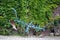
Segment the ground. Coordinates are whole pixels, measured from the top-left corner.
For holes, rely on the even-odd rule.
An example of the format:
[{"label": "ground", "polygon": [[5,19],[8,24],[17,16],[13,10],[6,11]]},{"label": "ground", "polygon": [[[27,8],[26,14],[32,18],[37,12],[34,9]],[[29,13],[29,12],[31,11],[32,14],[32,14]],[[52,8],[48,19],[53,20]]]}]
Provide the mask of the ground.
[{"label": "ground", "polygon": [[0,40],[60,40],[60,37],[54,36],[56,37],[52,36],[46,36],[41,38],[41,37],[30,36],[26,37],[16,36],[0,36]]}]

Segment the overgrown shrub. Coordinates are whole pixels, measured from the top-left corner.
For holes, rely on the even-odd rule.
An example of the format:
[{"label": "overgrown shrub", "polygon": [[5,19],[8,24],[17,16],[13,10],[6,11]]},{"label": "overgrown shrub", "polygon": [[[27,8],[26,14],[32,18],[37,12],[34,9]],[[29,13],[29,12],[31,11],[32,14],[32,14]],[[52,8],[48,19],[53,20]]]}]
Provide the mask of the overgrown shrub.
[{"label": "overgrown shrub", "polygon": [[39,24],[41,25],[39,26],[43,26],[42,27],[47,24],[48,24],[49,20],[51,22],[53,19],[53,11],[52,10],[57,7],[58,7],[59,3],[60,5],[60,0],[0,0],[0,27],[4,28],[8,28],[6,27],[10,28],[9,20],[13,19],[14,21],[16,18],[14,13],[16,13],[10,8],[14,8],[17,12],[17,14],[18,18],[26,22],[27,24],[29,21],[33,21]]}]

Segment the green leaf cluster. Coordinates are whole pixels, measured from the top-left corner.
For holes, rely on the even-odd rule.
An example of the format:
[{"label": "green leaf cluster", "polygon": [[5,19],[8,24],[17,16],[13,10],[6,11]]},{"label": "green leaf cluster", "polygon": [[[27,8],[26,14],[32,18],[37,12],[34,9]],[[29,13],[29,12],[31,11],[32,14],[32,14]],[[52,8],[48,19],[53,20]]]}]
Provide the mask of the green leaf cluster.
[{"label": "green leaf cluster", "polygon": [[48,24],[49,20],[51,22],[53,19],[53,11],[52,10],[57,7],[58,7],[59,3],[60,5],[60,0],[0,0],[0,27],[5,28],[9,28],[10,27],[9,20],[13,19],[14,21],[16,18],[14,13],[16,13],[10,8],[16,8],[14,9],[18,12],[17,13],[18,18],[28,23],[28,22],[33,21],[43,27],[44,25]]}]

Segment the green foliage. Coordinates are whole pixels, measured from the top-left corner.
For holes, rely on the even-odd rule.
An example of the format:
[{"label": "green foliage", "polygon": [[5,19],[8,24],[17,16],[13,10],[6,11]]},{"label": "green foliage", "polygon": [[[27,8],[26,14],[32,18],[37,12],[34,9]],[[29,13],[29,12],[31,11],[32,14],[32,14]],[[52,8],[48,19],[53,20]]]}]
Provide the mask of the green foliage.
[{"label": "green foliage", "polygon": [[3,28],[10,28],[9,20],[14,19],[12,20],[16,19],[14,13],[14,11],[10,8],[15,8],[17,10],[17,14],[20,19],[23,20],[28,23],[29,21],[33,21],[39,24],[41,25],[39,26],[43,26],[47,24],[48,22],[54,20],[52,19],[53,15],[52,10],[57,7],[58,7],[59,3],[60,5],[60,0],[0,0],[0,26]]}]

